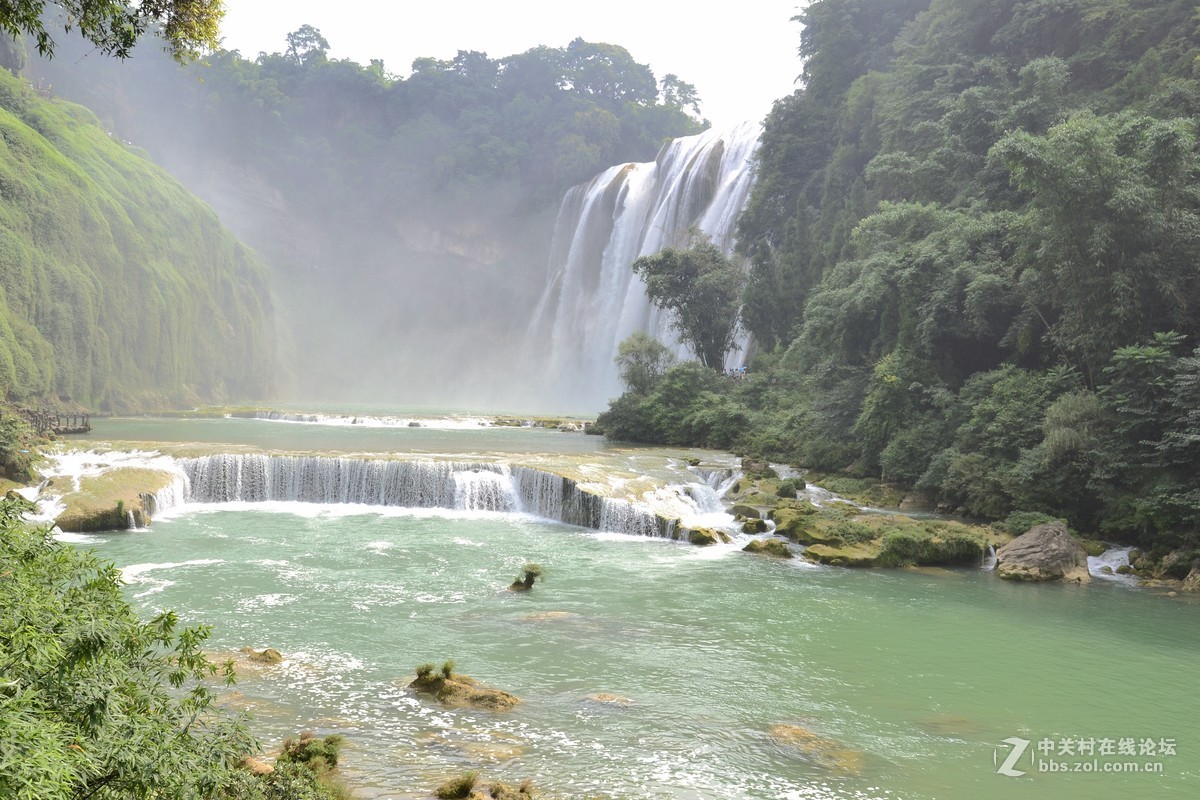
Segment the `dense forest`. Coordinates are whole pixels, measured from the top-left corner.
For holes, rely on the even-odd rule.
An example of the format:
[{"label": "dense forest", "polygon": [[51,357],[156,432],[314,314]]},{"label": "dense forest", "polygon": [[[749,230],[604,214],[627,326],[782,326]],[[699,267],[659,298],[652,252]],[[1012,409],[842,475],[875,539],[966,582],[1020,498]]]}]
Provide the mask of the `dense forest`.
[{"label": "dense forest", "polygon": [[40,87],[91,107],[114,133],[141,146],[217,210],[236,234],[262,256],[274,274],[279,314],[293,341],[295,377],[282,388],[293,396],[374,399],[407,402],[468,403],[512,382],[512,366],[544,277],[554,214],[565,190],[616,162],[652,160],[665,140],[703,129],[695,88],[672,74],[660,78],[618,46],[578,40],[502,57],[461,50],[452,60],[418,58],[407,77],[395,77],[379,60],[364,64],[328,58],[329,42],[309,25],[280,38],[282,51],[250,57],[221,50],[184,70],[148,41],[125,63],[102,59],[78,41],[63,40],[54,60],[32,60],[23,73]]},{"label": "dense forest", "polygon": [[[1063,516],[1080,529],[1118,539],[1193,549],[1200,543],[1200,196],[1196,123],[1200,116],[1200,17],[1192,0],[817,0],[801,12],[802,89],[776,103],[762,137],[756,186],[739,226],[739,247],[751,264],[742,318],[760,348],[744,381],[685,363],[614,403],[600,421],[611,438],[732,448],[814,469],[872,477],[916,491],[941,508],[991,519],[1022,509]],[[1194,553],[1185,549],[1176,570],[1186,572]]]},{"label": "dense forest", "polygon": [[41,96],[23,81],[0,70],[0,384],[6,401],[31,404],[57,401],[103,410],[172,405],[264,395],[271,391],[274,356],[271,303],[266,272],[252,254],[221,226],[215,214],[140,152],[113,140],[87,108]]}]

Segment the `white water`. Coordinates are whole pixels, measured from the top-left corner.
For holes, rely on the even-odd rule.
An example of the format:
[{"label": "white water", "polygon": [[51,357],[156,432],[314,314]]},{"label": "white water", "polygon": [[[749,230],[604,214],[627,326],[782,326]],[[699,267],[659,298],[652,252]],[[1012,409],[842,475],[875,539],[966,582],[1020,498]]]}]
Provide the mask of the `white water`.
[{"label": "white water", "polygon": [[[344,508],[435,509],[455,513],[513,514],[537,517],[614,533],[670,537],[676,534],[676,521],[688,527],[734,528],[732,517],[725,513],[716,491],[704,484],[668,485],[646,491],[631,500],[583,491],[574,481],[540,470],[497,462],[432,460],[395,460],[342,457],[226,454],[177,459],[155,453],[87,453],[58,455],[54,470],[60,482],[77,488],[80,475],[94,475],[113,467],[145,467],[169,473],[174,478],[161,490],[143,495],[143,503],[152,520],[170,512],[205,509],[215,505],[306,504],[313,508]],[[48,495],[41,497],[46,507],[60,510],[59,497]],[[609,487],[587,485],[603,491]]]},{"label": "white water", "polygon": [[411,427],[420,427],[441,430],[470,430],[495,427],[494,418],[458,415],[422,416],[390,416],[308,413],[277,411],[259,411],[254,413],[253,419],[264,421],[339,427],[346,426],[356,426],[364,428]]},{"label": "white water", "polygon": [[[1137,576],[1130,574],[1117,574],[1116,570],[1123,566],[1129,566],[1129,555],[1133,548],[1129,547],[1110,548],[1100,555],[1088,557],[1088,570],[1092,577],[1135,585],[1139,583]],[[1110,571],[1103,571],[1103,567],[1108,567]]]},{"label": "white water", "polygon": [[[621,391],[614,361],[619,343],[635,331],[643,331],[673,347],[680,356],[686,352],[669,327],[669,319],[650,303],[641,280],[629,268],[636,258],[684,243],[689,228],[697,227],[727,253],[732,253],[736,221],[746,201],[753,178],[753,159],[761,129],[760,123],[747,123],[728,131],[710,131],[668,142],[654,162],[615,166],[567,193],[559,209],[546,285],[530,326],[528,352],[534,356],[540,374],[555,376],[555,400],[570,407],[594,409]],[[744,335],[725,366],[740,366],[746,356],[747,340]]]}]

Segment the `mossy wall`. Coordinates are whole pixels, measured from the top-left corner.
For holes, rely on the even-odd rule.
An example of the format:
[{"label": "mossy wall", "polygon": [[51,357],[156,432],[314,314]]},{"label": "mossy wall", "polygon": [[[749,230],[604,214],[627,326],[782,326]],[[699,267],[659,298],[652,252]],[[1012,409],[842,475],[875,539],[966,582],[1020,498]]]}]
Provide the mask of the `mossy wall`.
[{"label": "mossy wall", "polygon": [[161,169],[108,134],[88,109],[37,95],[24,81],[0,72],[0,389],[10,401],[31,403],[53,398],[102,410],[133,410],[144,406],[265,397],[270,390],[274,362],[270,333],[272,312],[267,275],[254,256],[221,226],[215,214]]}]

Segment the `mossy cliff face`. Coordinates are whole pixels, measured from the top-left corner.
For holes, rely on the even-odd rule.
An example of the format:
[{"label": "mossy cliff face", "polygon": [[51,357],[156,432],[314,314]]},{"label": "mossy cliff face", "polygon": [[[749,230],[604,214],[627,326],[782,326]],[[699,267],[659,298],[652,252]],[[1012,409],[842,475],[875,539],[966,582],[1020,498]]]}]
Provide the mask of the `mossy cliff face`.
[{"label": "mossy cliff face", "polygon": [[40,97],[24,82],[0,71],[0,380],[12,400],[27,401],[54,398],[103,410],[131,410],[148,405],[264,396],[270,389],[273,367],[270,296],[266,274],[253,255],[222,228],[215,214],[157,166],[110,137],[86,108]]}]

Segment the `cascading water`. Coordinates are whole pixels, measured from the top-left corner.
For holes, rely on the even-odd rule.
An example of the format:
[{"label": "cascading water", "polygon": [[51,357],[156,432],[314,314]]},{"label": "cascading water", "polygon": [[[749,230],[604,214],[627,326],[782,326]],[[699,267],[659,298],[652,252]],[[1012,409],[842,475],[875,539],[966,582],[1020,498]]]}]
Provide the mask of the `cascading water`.
[{"label": "cascading water", "polygon": [[484,462],[366,460],[358,458],[226,454],[182,459],[177,462],[178,476],[166,489],[142,497],[151,515],[187,503],[292,501],[328,504],[356,504],[524,513],[593,529],[637,535],[675,537],[677,518],[714,514],[712,490],[698,483],[686,490],[668,486],[652,499],[653,509],[621,499],[605,497],[580,489],[572,479],[526,467]]},{"label": "cascading water", "polygon": [[[684,244],[689,229],[696,226],[724,251],[732,254],[736,220],[748,197],[761,124],[755,121],[724,132],[713,130],[667,143],[655,162],[618,165],[568,192],[560,206],[551,253],[548,281],[530,326],[528,353],[537,355],[538,369],[557,380],[558,402],[581,408],[596,408],[621,391],[614,360],[619,343],[635,331],[643,331],[674,348],[680,356],[686,351],[669,328],[667,317],[649,302],[643,282],[629,268],[635,258]],[[739,366],[745,357],[748,340],[743,336],[726,366]]]}]

